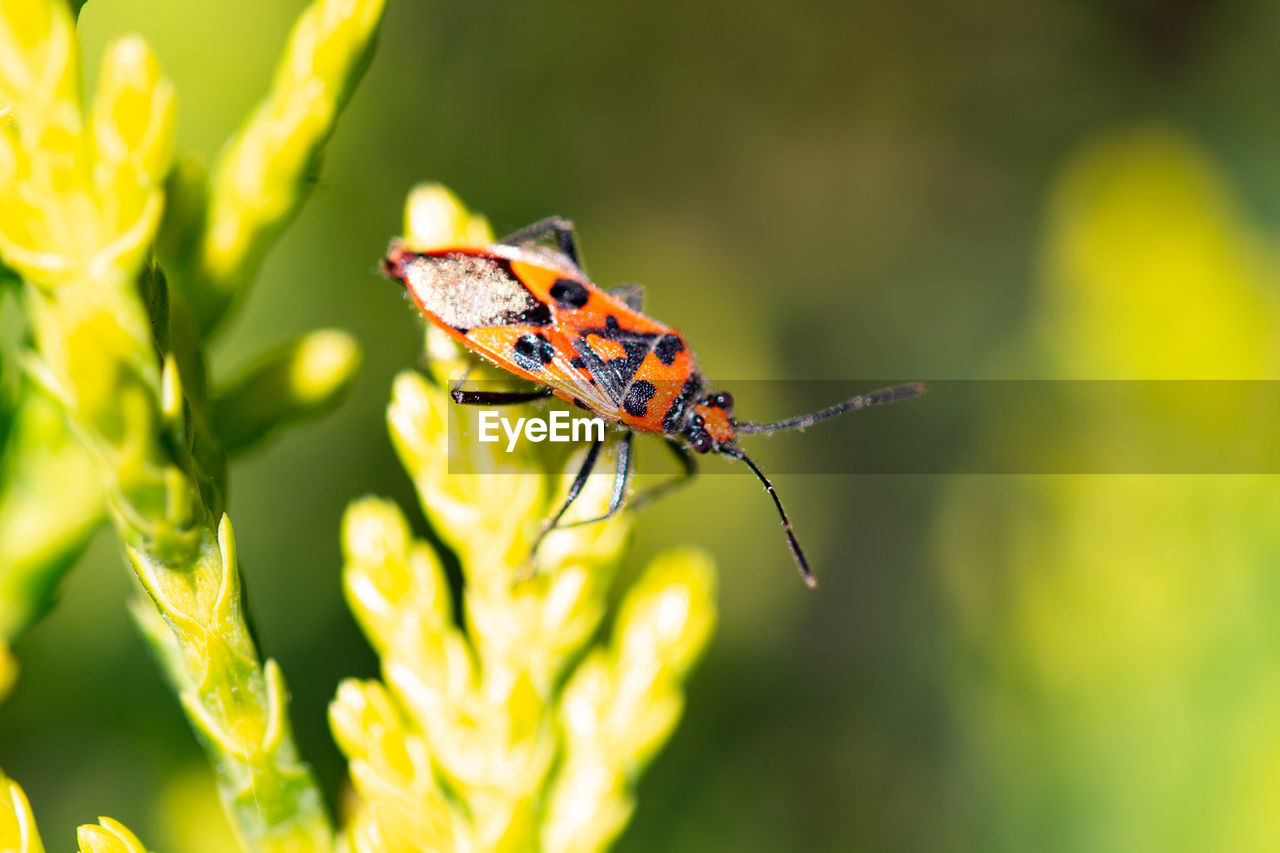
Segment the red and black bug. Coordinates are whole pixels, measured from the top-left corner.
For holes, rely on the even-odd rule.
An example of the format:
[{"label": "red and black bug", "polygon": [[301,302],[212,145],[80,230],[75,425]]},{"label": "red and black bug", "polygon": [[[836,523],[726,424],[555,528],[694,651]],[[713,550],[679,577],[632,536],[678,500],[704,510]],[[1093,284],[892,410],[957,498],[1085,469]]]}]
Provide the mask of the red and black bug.
[{"label": "red and black bug", "polygon": [[[577,524],[601,521],[614,515],[624,504],[631,472],[632,439],[635,431],[661,435],[682,464],[682,474],[633,498],[633,508],[690,480],[697,470],[695,454],[714,452],[743,461],[760,480],[775,503],[791,552],[807,585],[815,586],[814,578],[774,486],[737,443],[737,436],[800,429],[840,413],[920,395],[924,389],[919,382],[876,391],[816,412],[766,424],[737,421],[730,394],[710,391],[681,333],[642,314],[642,289],[632,285],[605,292],[591,283],[581,268],[571,222],[550,217],[484,248],[453,248],[413,252],[393,242],[381,266],[386,275],[402,283],[426,317],[465,347],[508,372],[542,386],[530,392],[451,391],[457,404],[494,406],[527,402],[553,395],[624,427],[614,486],[606,514]],[[599,457],[603,442],[594,440],[561,508],[548,520],[537,542],[557,525],[582,490]]]}]

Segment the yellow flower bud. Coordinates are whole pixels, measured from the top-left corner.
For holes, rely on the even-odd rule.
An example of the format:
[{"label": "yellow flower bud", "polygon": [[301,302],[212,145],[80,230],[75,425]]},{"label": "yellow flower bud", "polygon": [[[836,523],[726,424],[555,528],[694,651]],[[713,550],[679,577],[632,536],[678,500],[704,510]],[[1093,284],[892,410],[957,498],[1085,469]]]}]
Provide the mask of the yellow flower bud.
[{"label": "yellow flower bud", "polygon": [[22,853],[43,853],[44,849],[26,795],[17,783],[0,775],[0,850]]},{"label": "yellow flower bud", "polygon": [[418,184],[410,193],[405,207],[404,236],[406,247],[418,251],[429,251],[433,249],[458,246],[482,246],[492,242],[493,235],[487,220],[483,216],[471,213],[451,191],[442,184]]},{"label": "yellow flower bud", "polygon": [[146,849],[135,835],[118,822],[106,817],[99,817],[99,825],[82,825],[77,832],[77,839],[81,853],[146,853]]},{"label": "yellow flower bud", "polygon": [[347,395],[354,383],[361,359],[360,347],[350,335],[336,330],[319,330],[308,334],[263,357],[220,390],[214,402],[213,412],[214,430],[229,451],[239,452],[255,445],[282,428],[313,418],[336,407]]}]

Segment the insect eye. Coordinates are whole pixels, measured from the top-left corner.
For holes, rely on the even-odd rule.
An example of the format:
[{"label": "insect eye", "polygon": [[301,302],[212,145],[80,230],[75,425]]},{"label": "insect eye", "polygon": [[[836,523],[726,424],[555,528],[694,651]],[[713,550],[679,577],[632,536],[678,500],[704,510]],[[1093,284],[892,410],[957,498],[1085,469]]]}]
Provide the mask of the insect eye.
[{"label": "insect eye", "polygon": [[702,415],[694,413],[690,418],[690,422],[692,426],[696,428],[704,426],[704,419]]},{"label": "insect eye", "polygon": [[730,393],[726,392],[718,392],[710,399],[710,405],[725,410],[733,409],[734,399]]},{"label": "insect eye", "polygon": [[712,443],[712,439],[707,433],[703,432],[698,434],[693,437],[692,442],[693,449],[697,452],[704,453],[711,449]]}]

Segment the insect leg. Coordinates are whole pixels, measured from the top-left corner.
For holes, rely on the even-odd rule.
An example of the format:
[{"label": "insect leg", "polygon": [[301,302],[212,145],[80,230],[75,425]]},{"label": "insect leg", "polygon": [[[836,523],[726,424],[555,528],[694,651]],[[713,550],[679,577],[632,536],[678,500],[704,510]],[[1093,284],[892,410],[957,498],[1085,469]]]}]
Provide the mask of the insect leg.
[{"label": "insect leg", "polygon": [[576,521],[568,524],[560,525],[561,529],[575,527],[600,522],[608,519],[615,515],[624,503],[632,471],[631,458],[633,433],[627,431],[620,441],[613,490],[607,510],[604,514],[594,518]]},{"label": "insect leg", "polygon": [[[698,467],[696,458],[682,443],[668,439],[667,444],[682,466],[682,470],[667,480],[638,493],[629,502],[630,509],[636,510],[674,491],[690,482],[697,473]],[[619,452],[619,459],[613,494],[606,513],[595,518],[573,522],[559,527],[568,528],[603,521],[614,516],[624,503],[632,471],[630,460],[633,433],[627,433]]]},{"label": "insect leg", "polygon": [[671,439],[666,439],[666,443],[681,465],[683,470],[667,480],[653,486],[635,495],[630,502],[631,509],[636,510],[668,494],[689,483],[697,473],[698,467],[697,460],[686,446]]},{"label": "insect leg", "polygon": [[503,392],[465,391],[458,388],[450,390],[450,395],[454,402],[460,405],[494,406],[518,404],[546,398],[552,395],[552,389],[546,388],[524,392]]},{"label": "insect leg", "polygon": [[518,246],[543,239],[549,235],[554,236],[558,247],[575,265],[580,267],[573,223],[560,217],[548,217],[502,238],[499,242],[504,245]]},{"label": "insect leg", "polygon": [[551,396],[553,392],[551,388],[547,387],[540,388],[533,391],[519,392],[507,392],[463,391],[462,386],[472,371],[474,364],[468,366],[466,372],[458,379],[454,383],[450,391],[450,396],[457,405],[509,405],[522,403],[545,398]]},{"label": "insect leg", "polygon": [[570,486],[565,500],[557,512],[545,522],[542,529],[532,545],[530,555],[531,559],[547,534],[556,528],[560,520],[574,502],[578,498],[598,460],[601,449],[604,443],[603,438],[593,441],[582,464]]}]

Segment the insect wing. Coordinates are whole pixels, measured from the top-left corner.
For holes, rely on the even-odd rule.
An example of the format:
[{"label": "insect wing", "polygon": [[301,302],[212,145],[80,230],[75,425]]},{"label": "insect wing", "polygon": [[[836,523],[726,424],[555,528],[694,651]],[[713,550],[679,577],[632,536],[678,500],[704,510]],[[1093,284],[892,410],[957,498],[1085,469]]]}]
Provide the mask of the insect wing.
[{"label": "insect wing", "polygon": [[565,270],[551,268],[521,257],[510,257],[510,269],[539,303],[547,305],[560,341],[557,347],[572,363],[580,366],[574,373],[589,379],[593,393],[591,406],[605,415],[606,411],[595,399],[602,393],[609,402],[606,416],[613,417],[636,429],[662,433],[679,420],[691,394],[699,387],[696,364],[678,333],[638,311],[629,301],[640,294],[636,291],[606,292]]},{"label": "insect wing", "polygon": [[660,432],[696,368],[678,333],[637,311],[626,293],[607,293],[595,287],[567,258],[529,251],[525,246],[498,245],[482,250],[457,249],[415,254],[394,247],[385,265],[388,274],[402,281],[426,316],[471,350],[515,375],[551,388],[560,398],[639,429]]},{"label": "insect wing", "polygon": [[589,372],[583,368],[574,366],[575,353],[569,339],[555,327],[539,326],[504,325],[474,328],[463,338],[470,348],[509,371],[530,381],[551,387],[566,402],[577,401],[602,417],[619,420],[619,404],[597,386]]}]

